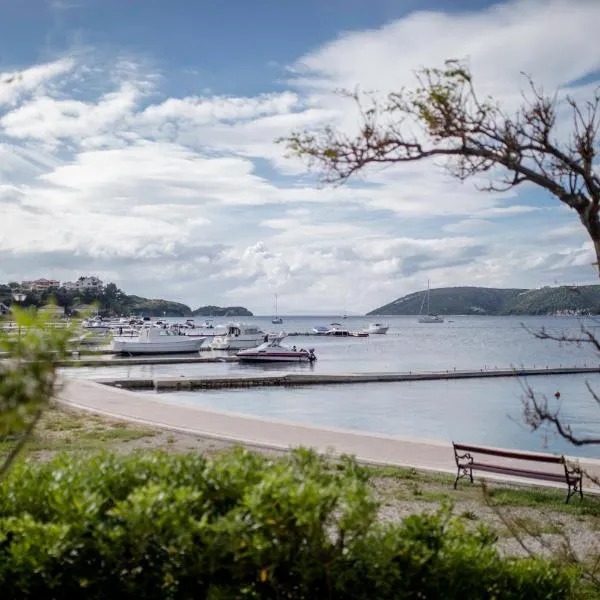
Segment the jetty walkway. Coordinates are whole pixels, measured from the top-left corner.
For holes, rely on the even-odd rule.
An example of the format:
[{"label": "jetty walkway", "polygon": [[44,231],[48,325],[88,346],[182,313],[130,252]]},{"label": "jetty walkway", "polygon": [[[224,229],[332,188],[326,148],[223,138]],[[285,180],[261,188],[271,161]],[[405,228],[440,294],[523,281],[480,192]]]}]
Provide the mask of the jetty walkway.
[{"label": "jetty walkway", "polygon": [[[207,389],[283,386],[292,386],[396,382],[470,379],[481,378],[520,377],[600,373],[600,367],[558,367],[541,369],[527,368],[480,370],[451,370],[432,372],[334,373],[266,372],[251,374],[176,376],[112,378],[96,378],[97,382],[123,389],[169,391]],[[168,363],[120,363],[118,364],[169,364]]]}]

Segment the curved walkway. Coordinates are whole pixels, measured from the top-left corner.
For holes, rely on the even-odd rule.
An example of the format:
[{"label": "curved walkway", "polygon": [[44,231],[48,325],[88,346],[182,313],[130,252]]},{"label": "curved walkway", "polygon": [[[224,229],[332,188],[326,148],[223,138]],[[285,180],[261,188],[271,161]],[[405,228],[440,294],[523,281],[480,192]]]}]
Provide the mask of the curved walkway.
[{"label": "curved walkway", "polygon": [[[193,407],[167,403],[160,400],[158,396],[144,395],[86,380],[67,379],[58,397],[59,401],[75,408],[86,410],[107,416],[156,427],[253,446],[282,450],[300,446],[310,447],[320,452],[332,451],[337,454],[352,454],[360,461],[373,464],[396,466],[455,473],[454,458],[451,444],[437,441],[403,438],[338,429],[308,426],[230,413],[221,413]],[[600,480],[600,460],[578,459],[585,470]],[[492,477],[488,478],[508,480],[504,477]]]}]

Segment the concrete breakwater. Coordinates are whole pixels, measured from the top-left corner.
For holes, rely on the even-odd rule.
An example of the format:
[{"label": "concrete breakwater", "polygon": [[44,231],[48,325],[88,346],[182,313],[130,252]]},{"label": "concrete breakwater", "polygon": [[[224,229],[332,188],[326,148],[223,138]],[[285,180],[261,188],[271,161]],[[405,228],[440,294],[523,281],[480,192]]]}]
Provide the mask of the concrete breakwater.
[{"label": "concrete breakwater", "polygon": [[548,375],[560,375],[590,373],[600,373],[600,366],[589,367],[527,368],[487,370],[458,370],[434,372],[372,373],[345,373],[333,374],[302,373],[241,375],[221,376],[195,376],[113,379],[96,379],[97,382],[116,387],[127,389],[142,389],[160,391],[238,388],[250,387],[319,385],[388,382],[420,381],[508,377],[522,377]]}]

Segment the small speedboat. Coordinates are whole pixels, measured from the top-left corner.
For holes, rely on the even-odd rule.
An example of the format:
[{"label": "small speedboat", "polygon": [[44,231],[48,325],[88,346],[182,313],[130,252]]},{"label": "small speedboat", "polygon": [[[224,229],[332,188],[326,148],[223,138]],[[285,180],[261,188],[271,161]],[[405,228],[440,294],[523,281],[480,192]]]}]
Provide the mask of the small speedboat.
[{"label": "small speedboat", "polygon": [[248,349],[235,353],[240,361],[253,362],[314,362],[316,357],[312,348],[307,350],[303,348],[299,349],[295,346],[291,347],[282,346],[279,339],[266,342],[255,348]]},{"label": "small speedboat", "polygon": [[371,323],[367,328],[365,331],[370,334],[386,334],[389,328],[389,325],[387,325],[379,323]]}]

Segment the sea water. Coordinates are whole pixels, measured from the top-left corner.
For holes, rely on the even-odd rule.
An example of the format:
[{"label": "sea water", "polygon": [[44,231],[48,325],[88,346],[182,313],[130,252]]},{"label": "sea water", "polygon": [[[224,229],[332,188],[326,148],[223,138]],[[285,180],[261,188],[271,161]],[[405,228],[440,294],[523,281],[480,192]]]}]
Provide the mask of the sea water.
[{"label": "sea water", "polygon": [[[587,382],[600,388],[600,374],[529,377],[527,381],[515,378],[397,382],[287,388],[282,387],[164,393],[159,396],[162,401],[310,424],[419,438],[477,443],[531,450],[549,450],[557,452],[574,452],[571,448],[549,430],[532,433],[523,422],[521,406],[527,383],[541,396],[546,395],[579,435],[591,435],[600,430],[600,409],[586,388]],[[231,363],[219,363],[85,368],[64,370],[75,377],[154,377],[168,375],[236,374],[267,371],[331,373],[437,371],[460,369],[484,370],[523,366],[527,367],[588,366],[600,364],[600,357],[590,344],[561,344],[554,341],[537,339],[533,333],[544,330],[557,336],[580,337],[582,325],[600,334],[600,323],[592,319],[584,320],[567,317],[450,317],[443,324],[418,324],[416,317],[352,317],[342,320],[338,317],[284,317],[283,325],[272,325],[269,318],[243,318],[244,322],[256,324],[266,331],[308,332],[315,325],[326,325],[335,321],[352,330],[359,330],[375,320],[390,324],[387,335],[373,335],[367,338],[341,338],[306,336],[288,337],[285,344],[314,349],[318,359],[313,365],[301,364],[264,365]],[[577,455],[600,456],[594,447],[577,448]],[[560,401],[553,397],[560,390]],[[215,319],[215,324],[227,321]]]}]

